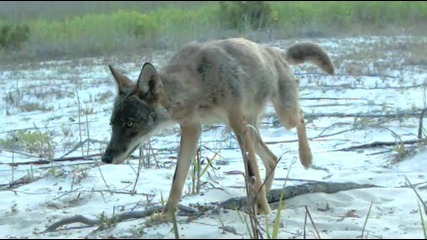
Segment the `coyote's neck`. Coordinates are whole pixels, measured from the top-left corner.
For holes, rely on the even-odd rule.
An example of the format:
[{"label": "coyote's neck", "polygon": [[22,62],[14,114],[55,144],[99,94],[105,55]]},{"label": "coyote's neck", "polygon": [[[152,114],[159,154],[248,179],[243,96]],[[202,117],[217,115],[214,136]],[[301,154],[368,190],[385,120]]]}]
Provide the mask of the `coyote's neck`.
[{"label": "coyote's neck", "polygon": [[158,102],[162,108],[164,108],[168,113],[170,117],[170,120],[175,121],[180,121],[180,117],[176,115],[178,111],[179,113],[179,109],[182,104],[177,100],[177,96],[173,96],[176,91],[173,90],[174,86],[170,86],[171,84],[172,83],[168,82],[166,78],[161,78],[162,80],[163,86],[160,90],[158,97]]},{"label": "coyote's neck", "polygon": [[189,85],[188,87],[182,85],[185,84],[181,81],[177,81],[175,78],[171,78],[166,72],[164,75],[159,75],[163,85],[159,92],[158,103],[167,111],[171,121],[176,122],[180,124],[184,124],[197,119],[197,113],[198,105],[197,101],[188,101],[188,96],[190,89]]}]

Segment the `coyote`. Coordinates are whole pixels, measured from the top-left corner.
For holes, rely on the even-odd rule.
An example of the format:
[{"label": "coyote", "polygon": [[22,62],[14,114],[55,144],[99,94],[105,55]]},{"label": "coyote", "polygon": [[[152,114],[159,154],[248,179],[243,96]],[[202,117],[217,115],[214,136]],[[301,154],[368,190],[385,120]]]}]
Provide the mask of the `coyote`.
[{"label": "coyote", "polygon": [[[235,134],[242,153],[243,159],[247,159],[247,173],[254,182],[248,196],[256,202],[256,212],[259,214],[272,212],[265,195],[272,185],[277,158],[265,144],[258,133],[258,117],[269,100],[271,101],[282,125],[287,129],[296,128],[298,137],[300,161],[306,169],[312,165],[312,154],[307,140],[305,123],[299,103],[299,82],[294,77],[288,64],[294,65],[310,62],[318,66],[325,72],[332,75],[334,71],[334,67],[328,55],[319,45],[308,42],[294,44],[285,51],[275,47],[263,46],[242,38],[231,38],[200,43],[193,42],[186,45],[159,71],[150,63],[145,63],[136,82],[132,81],[109,65],[110,70],[118,86],[118,94],[115,100],[111,118],[112,136],[105,152],[102,157],[102,162],[117,164],[121,163],[136,149],[159,130],[172,123],[179,123],[181,132],[181,140],[177,163],[168,200],[162,216],[167,217],[172,213],[180,200],[190,165],[197,151],[198,140],[202,131],[202,124],[219,122],[227,124]],[[266,169],[264,185],[261,179],[255,153],[261,158]]]}]

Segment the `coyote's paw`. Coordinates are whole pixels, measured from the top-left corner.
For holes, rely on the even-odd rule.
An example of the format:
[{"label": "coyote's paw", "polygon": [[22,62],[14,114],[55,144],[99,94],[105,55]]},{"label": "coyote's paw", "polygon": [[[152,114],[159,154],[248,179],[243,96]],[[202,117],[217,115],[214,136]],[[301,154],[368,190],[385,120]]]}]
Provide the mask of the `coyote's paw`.
[{"label": "coyote's paw", "polygon": [[268,202],[266,203],[262,203],[258,204],[257,213],[259,215],[267,215],[271,213],[272,212],[270,207],[268,203]]},{"label": "coyote's paw", "polygon": [[156,213],[152,214],[150,218],[146,221],[146,225],[150,226],[154,225],[158,225],[162,223],[164,223],[171,222],[172,218],[172,217],[169,213],[161,212],[160,213]]},{"label": "coyote's paw", "polygon": [[271,210],[270,206],[266,197],[265,188],[263,187],[260,191],[256,189],[260,189],[259,185],[256,184],[256,179],[254,176],[249,179],[249,201],[250,205],[255,204],[256,206],[256,214],[259,215],[263,215],[270,214]]}]

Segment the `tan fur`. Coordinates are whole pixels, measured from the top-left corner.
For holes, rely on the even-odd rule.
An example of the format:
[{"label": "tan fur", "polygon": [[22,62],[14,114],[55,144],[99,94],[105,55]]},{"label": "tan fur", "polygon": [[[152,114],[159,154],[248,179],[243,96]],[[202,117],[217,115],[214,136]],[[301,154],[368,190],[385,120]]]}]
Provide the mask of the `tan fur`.
[{"label": "tan fur", "polygon": [[[300,159],[303,166],[307,168],[312,165],[312,154],[307,140],[306,129],[299,103],[298,81],[294,78],[288,64],[300,64],[307,61],[315,64],[329,74],[333,74],[334,68],[326,52],[318,45],[311,43],[302,43],[296,44],[283,51],[277,48],[263,46],[242,38],[235,38],[202,43],[191,43],[183,47],[171,60],[168,64],[158,71],[149,63],[145,64],[136,85],[110,67],[118,85],[119,91],[112,117],[113,134],[103,158],[103,162],[120,163],[130,154],[128,148],[137,149],[148,135],[152,135],[156,129],[160,129],[168,123],[177,122],[181,128],[181,141],[178,160],[165,214],[175,208],[181,197],[183,187],[191,162],[195,155],[203,123],[212,122],[226,123],[234,132],[244,157],[248,159],[249,177],[256,178],[250,195],[257,201],[258,213],[269,213],[270,209],[265,194],[271,188],[277,158],[268,148],[257,133],[259,116],[268,101],[272,102],[280,121],[285,128],[290,129],[296,127],[298,136]],[[261,158],[266,168],[266,177],[264,186],[259,172],[255,153]]]}]

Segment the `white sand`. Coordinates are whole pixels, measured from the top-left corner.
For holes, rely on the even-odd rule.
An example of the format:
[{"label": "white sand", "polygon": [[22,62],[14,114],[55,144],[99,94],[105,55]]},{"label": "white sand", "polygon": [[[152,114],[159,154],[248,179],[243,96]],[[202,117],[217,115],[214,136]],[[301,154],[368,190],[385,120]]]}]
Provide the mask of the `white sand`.
[{"label": "white sand", "polygon": [[[344,191],[333,194],[316,193],[297,196],[285,201],[285,209],[281,212],[279,238],[303,238],[304,228],[307,232],[307,238],[317,238],[310,220],[304,227],[305,211],[304,205],[308,208],[321,238],[360,238],[369,207],[373,203],[364,234],[364,238],[423,238],[418,199],[412,189],[407,186],[405,175],[414,184],[423,199],[427,199],[427,151],[418,148],[399,163],[391,164],[396,152],[390,147],[338,152],[334,150],[376,141],[395,141],[394,132],[404,140],[416,139],[418,119],[409,117],[401,122],[395,119],[380,124],[388,129],[377,127],[377,119],[357,120],[353,118],[322,117],[310,120],[307,125],[309,137],[341,132],[359,125],[358,129],[327,137],[312,139],[310,143],[314,156],[315,169],[304,170],[297,158],[297,146],[296,142],[269,144],[273,152],[279,156],[284,154],[277,170],[273,188],[282,188],[289,166],[293,163],[288,178],[334,182],[348,182],[376,184],[383,187]],[[137,233],[142,238],[173,238],[172,224],[162,224],[150,227],[143,226],[147,219],[128,220],[103,231],[95,231],[97,227],[82,228],[83,224],[71,224],[55,232],[40,234],[47,226],[63,218],[78,214],[95,219],[103,212],[107,217],[117,213],[135,210],[143,210],[148,203],[159,204],[162,195],[166,201],[169,192],[179,138],[175,128],[155,138],[153,147],[170,149],[157,152],[161,168],[143,169],[136,189],[138,196],[129,194],[136,180],[137,161],[119,165],[103,165],[98,168],[84,161],[56,163],[49,165],[21,165],[12,169],[7,163],[14,162],[37,161],[38,157],[29,157],[4,151],[0,152],[0,184],[5,184],[24,176],[45,176],[39,180],[8,190],[0,190],[0,238],[116,238],[135,237]],[[114,97],[115,89],[106,67],[102,65],[76,67],[70,62],[65,62],[60,69],[54,62],[32,70],[26,70],[14,75],[12,70],[0,69],[0,82],[4,87],[1,91],[4,95],[12,91],[18,86],[22,89],[30,89],[30,83],[45,89],[47,84],[54,91],[68,89],[71,93],[62,98],[45,100],[56,111],[23,113],[8,105],[2,97],[4,111],[8,110],[10,114],[3,116],[0,125],[1,139],[5,139],[9,130],[38,126],[42,132],[46,125],[55,131],[55,141],[59,143],[65,138],[60,125],[64,126],[74,135],[69,139],[76,143],[79,138],[76,122],[70,122],[70,118],[77,119],[76,96],[72,94],[77,83],[80,97],[85,108],[93,108],[93,114],[88,115],[90,138],[107,141],[110,135],[108,123],[110,115],[112,96],[105,102],[93,100],[101,93],[111,90]],[[359,98],[363,100],[301,100],[306,114],[321,113],[388,113],[422,107],[423,90],[416,88],[400,89],[390,88],[369,90],[364,88],[377,86],[384,87],[419,84],[427,79],[427,75],[417,68],[409,67],[397,72],[396,77],[385,81],[377,77],[364,77],[334,76],[299,76],[302,86],[301,97]],[[203,144],[220,152],[213,166],[202,179],[205,183],[200,194],[190,195],[187,186],[191,185],[191,178],[187,179],[182,204],[198,203],[202,205],[244,195],[243,176],[236,174],[226,174],[232,171],[243,171],[243,164],[235,141],[225,128],[221,127],[203,132]],[[229,210],[221,211],[188,221],[183,215],[178,217],[180,238],[249,238],[249,232],[241,218],[244,214]],[[261,133],[265,141],[296,140],[296,132],[263,124]],[[327,47],[334,57],[344,53],[346,46],[358,46],[364,42],[356,39],[330,39],[318,41]],[[133,63],[119,65],[136,76],[140,66]],[[267,219],[260,217],[260,221],[264,228],[267,220],[271,232],[276,210]],[[90,144],[90,154],[100,153],[105,146]],[[302,67],[295,70],[296,74],[306,72],[320,72],[316,69]],[[69,150],[58,144],[55,156],[59,157]],[[23,101],[40,101],[27,90]],[[211,157],[215,154],[205,149],[201,154],[205,157]],[[303,181],[287,181],[288,185],[305,183]],[[80,156],[82,151],[78,150],[71,156]],[[76,73],[81,82],[73,82]],[[83,139],[87,138],[83,123]],[[391,69],[388,74],[396,73],[397,69]],[[347,83],[354,87],[339,87]],[[227,232],[220,229],[222,225],[227,227]],[[346,73],[343,69],[338,68],[338,73]],[[272,113],[270,106],[266,114]],[[412,149],[406,145],[407,152]],[[329,85],[337,87],[321,87]]]}]

